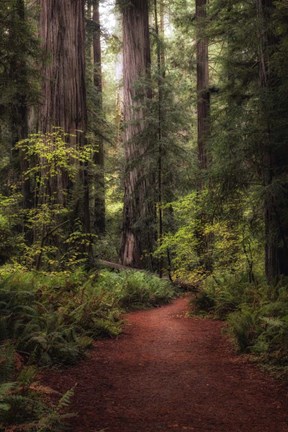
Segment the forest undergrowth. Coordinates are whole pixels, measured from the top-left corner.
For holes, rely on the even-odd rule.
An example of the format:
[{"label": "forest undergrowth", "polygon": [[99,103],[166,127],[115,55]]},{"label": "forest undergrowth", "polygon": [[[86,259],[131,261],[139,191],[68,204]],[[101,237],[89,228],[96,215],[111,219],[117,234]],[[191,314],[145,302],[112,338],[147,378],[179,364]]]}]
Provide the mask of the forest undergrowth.
[{"label": "forest undergrowth", "polygon": [[22,268],[16,271],[13,266],[1,267],[0,285],[0,430],[6,431],[55,432],[62,429],[67,419],[71,417],[69,413],[69,402],[75,390],[69,388],[64,395],[58,395],[58,402],[53,404],[48,396],[53,394],[53,389],[42,387],[37,380],[38,368],[46,367],[67,366],[75,363],[85,356],[85,352],[91,347],[94,339],[105,337],[115,337],[121,333],[122,321],[121,316],[123,312],[156,306],[169,302],[175,295],[175,291],[169,282],[143,272],[118,272],[100,271],[87,274],[83,269],[51,273],[29,271]]},{"label": "forest undergrowth", "polygon": [[211,316],[216,319],[227,320],[227,332],[233,337],[238,352],[251,354],[253,359],[274,372],[283,379],[288,379],[288,305],[287,282],[284,277],[272,289],[263,278],[257,277],[253,281],[249,281],[247,273],[230,274],[226,272],[216,278],[215,275],[208,277],[202,286],[201,290],[192,301],[192,307],[195,313]]}]

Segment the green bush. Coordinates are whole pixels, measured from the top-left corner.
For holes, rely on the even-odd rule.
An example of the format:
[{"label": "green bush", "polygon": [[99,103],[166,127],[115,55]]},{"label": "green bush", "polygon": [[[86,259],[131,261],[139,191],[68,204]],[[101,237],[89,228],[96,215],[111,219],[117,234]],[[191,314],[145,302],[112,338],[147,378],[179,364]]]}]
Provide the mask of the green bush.
[{"label": "green bush", "polygon": [[85,351],[91,344],[93,338],[117,336],[121,331],[121,312],[129,310],[150,307],[165,303],[174,296],[174,291],[169,282],[161,280],[157,277],[143,272],[124,272],[116,273],[105,271],[88,276],[82,269],[75,272],[49,273],[30,272],[20,269],[12,274],[9,267],[0,271],[0,342],[9,339],[14,341],[16,349],[28,358],[31,362],[46,366],[52,364],[72,364],[82,357]]},{"label": "green bush", "polygon": [[194,307],[196,312],[203,313],[208,313],[215,310],[215,301],[214,297],[207,292],[203,291],[200,292],[200,293],[195,296],[195,298],[193,298],[191,302]]},{"label": "green bush", "polygon": [[261,357],[262,360],[276,366],[288,366],[288,285],[287,280],[280,281],[276,287],[270,287],[258,277],[258,283],[253,283],[249,282],[245,274],[238,274],[234,275],[225,275],[221,278],[216,280],[211,277],[206,280],[200,293],[193,301],[193,305],[197,312],[212,313],[215,318],[227,319],[229,330],[235,341],[240,352],[246,352],[255,354]]},{"label": "green bush", "polygon": [[257,340],[257,338],[261,330],[259,323],[259,316],[258,312],[252,309],[246,308],[242,308],[241,310],[233,313],[229,314],[228,321],[231,333],[233,334],[237,342],[238,347],[241,352],[250,352],[253,346]]},{"label": "green bush", "polygon": [[[240,309],[242,305],[248,304],[254,307],[259,307],[266,301],[269,291],[267,285],[263,283],[254,284],[249,282],[247,275],[238,273],[234,275],[224,273],[222,276],[216,279],[212,276],[208,277],[203,284],[200,292],[193,302],[197,311],[206,311],[205,297],[209,298],[208,307],[209,311],[214,313],[215,317],[221,319],[225,319],[231,313]],[[203,296],[203,302],[201,299]]]},{"label": "green bush", "polygon": [[25,247],[23,232],[19,232],[19,224],[21,220],[21,211],[19,205],[20,195],[15,194],[9,197],[0,194],[0,264],[4,264],[7,260],[21,256]]},{"label": "green bush", "polygon": [[70,390],[63,395],[56,404],[48,401],[47,396],[44,399],[43,388],[37,384],[37,369],[33,366],[24,367],[19,362],[16,351],[11,343],[6,343],[0,347],[0,430],[10,430],[33,432],[56,432],[62,430],[65,422],[73,414],[68,414],[67,410],[70,400],[73,395],[73,390]]},{"label": "green bush", "polygon": [[169,282],[143,272],[128,272],[123,274],[123,282],[119,294],[119,305],[126,310],[137,309],[165,304],[171,300],[175,294]]}]

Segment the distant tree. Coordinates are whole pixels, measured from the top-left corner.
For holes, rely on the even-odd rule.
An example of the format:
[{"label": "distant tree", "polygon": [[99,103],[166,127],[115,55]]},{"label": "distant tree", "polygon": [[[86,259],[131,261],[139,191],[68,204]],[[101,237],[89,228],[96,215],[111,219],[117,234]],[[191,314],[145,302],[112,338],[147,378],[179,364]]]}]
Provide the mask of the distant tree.
[{"label": "distant tree", "polygon": [[[157,177],[158,189],[158,195],[157,199],[158,203],[158,210],[157,214],[158,218],[158,238],[159,246],[161,246],[164,232],[163,195],[163,152],[163,143],[164,115],[165,117],[164,108],[164,94],[165,66],[164,37],[164,9],[163,0],[160,1],[154,0],[154,13],[156,41],[157,63],[157,94],[158,98],[157,103],[158,107],[157,111],[158,123],[157,127],[158,149]],[[163,269],[163,261],[160,257],[159,266],[159,276],[162,277]]]},{"label": "distant tree", "polygon": [[[104,144],[102,136],[98,136],[97,148],[94,154],[94,162],[96,166],[95,185],[94,224],[95,232],[100,235],[105,233],[105,189],[104,166]],[[97,109],[101,114],[103,109],[102,96],[102,66],[100,21],[99,4],[99,0],[93,0],[93,21],[95,26],[93,34],[93,52],[94,74],[94,82],[97,98]]]},{"label": "distant tree", "polygon": [[207,0],[196,0],[196,24],[197,28],[196,35],[196,50],[197,72],[197,111],[198,133],[197,137],[198,147],[198,156],[200,169],[207,169],[208,165],[207,160],[207,142],[209,130],[210,93],[209,90],[209,76],[208,53],[208,39],[205,35],[205,20],[207,16]]},{"label": "distant tree", "polygon": [[[197,81],[196,85],[197,91],[197,146],[199,174],[200,178],[197,183],[200,190],[205,188],[205,176],[207,176],[208,162],[209,122],[210,112],[209,68],[208,43],[208,38],[206,34],[207,30],[207,0],[196,0],[195,5],[196,33],[196,52],[197,74]],[[200,206],[198,217],[198,221],[195,232],[197,240],[196,250],[199,257],[199,263],[204,272],[211,272],[213,264],[211,254],[208,253],[211,248],[212,235],[208,236],[205,232],[208,221],[208,212]]]}]

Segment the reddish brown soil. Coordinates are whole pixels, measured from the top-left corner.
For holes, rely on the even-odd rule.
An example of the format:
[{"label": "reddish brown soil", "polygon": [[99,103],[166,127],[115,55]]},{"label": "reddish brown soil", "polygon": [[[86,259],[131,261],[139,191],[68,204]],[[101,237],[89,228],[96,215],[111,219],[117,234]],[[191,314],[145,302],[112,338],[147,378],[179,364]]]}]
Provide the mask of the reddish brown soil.
[{"label": "reddish brown soil", "polygon": [[187,313],[188,298],[180,298],[170,305],[158,309],[127,314],[124,333],[116,340],[98,341],[87,359],[74,367],[61,372],[49,371],[44,379],[45,383],[62,392],[78,382],[75,398],[71,410],[80,413],[72,425],[72,432],[95,432],[103,429],[108,432],[181,432],[185,431],[206,432],[288,432],[288,407],[287,388],[251,364],[244,358],[235,354],[230,342],[222,333],[223,323],[206,319],[188,318]]}]

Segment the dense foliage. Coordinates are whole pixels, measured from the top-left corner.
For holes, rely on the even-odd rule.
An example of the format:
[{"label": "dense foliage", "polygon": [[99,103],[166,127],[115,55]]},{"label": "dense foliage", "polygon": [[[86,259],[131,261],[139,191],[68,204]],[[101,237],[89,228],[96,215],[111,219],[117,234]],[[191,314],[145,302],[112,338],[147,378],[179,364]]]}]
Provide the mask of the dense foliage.
[{"label": "dense foliage", "polygon": [[[37,382],[37,370],[35,366],[71,365],[83,357],[95,338],[114,337],[120,334],[122,325],[121,314],[126,311],[160,305],[170,301],[176,295],[169,282],[160,280],[156,277],[143,272],[128,272],[116,273],[105,271],[88,275],[81,269],[76,272],[44,273],[27,271],[20,267],[16,269],[8,266],[1,269],[0,296],[0,340],[1,344],[0,359],[1,374],[0,389],[0,425],[19,423],[19,430],[40,431],[56,431],[67,417],[67,408],[65,416],[64,411],[72,394],[70,390],[55,406],[47,404],[43,400],[46,391]],[[15,409],[17,409],[17,415],[15,420]]]},{"label": "dense foliage", "polygon": [[[14,416],[15,406],[19,401],[19,425],[30,417],[30,431],[57,430],[71,392],[55,406],[47,406],[34,388],[35,366],[70,365],[82,357],[94,338],[117,336],[121,330],[121,312],[161,304],[173,298],[173,291],[168,283],[144,272],[105,272],[96,267],[99,259],[117,261],[188,282],[201,290],[195,301],[196,308],[226,319],[241,351],[258,354],[273,365],[288,365],[287,325],[288,227],[287,170],[288,106],[287,102],[288,8],[286,0],[176,0],[114,2],[90,0],[67,1],[67,9],[60,3],[54,7],[52,1],[5,0],[0,3],[0,265],[0,368],[0,422],[7,425]],[[116,18],[109,28],[107,16]]]},{"label": "dense foliage", "polygon": [[209,314],[218,319],[227,319],[229,332],[234,338],[237,349],[241,352],[257,355],[261,361],[271,368],[278,371],[287,378],[288,360],[287,319],[288,315],[287,302],[287,282],[283,279],[273,290],[262,280],[251,284],[245,274],[230,275],[226,273],[219,279],[208,278],[204,289],[193,302],[193,310],[198,313]]}]

